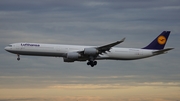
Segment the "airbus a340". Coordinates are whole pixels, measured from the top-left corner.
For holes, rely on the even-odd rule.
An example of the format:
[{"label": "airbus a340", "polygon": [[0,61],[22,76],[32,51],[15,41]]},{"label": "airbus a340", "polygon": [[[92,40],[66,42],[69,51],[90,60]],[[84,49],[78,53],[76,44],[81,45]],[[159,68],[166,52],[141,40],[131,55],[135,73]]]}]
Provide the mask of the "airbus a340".
[{"label": "airbus a340", "polygon": [[113,47],[121,43],[126,39],[124,38],[119,41],[104,45],[100,46],[88,46],[72,45],[52,44],[32,43],[23,42],[19,43],[13,43],[5,47],[5,50],[11,53],[17,54],[18,58],[17,57],[18,62],[20,59],[20,55],[24,55],[41,56],[62,57],[64,61],[65,62],[83,61],[87,61],[87,65],[89,65],[92,67],[93,67],[98,64],[96,60],[102,60],[106,59],[113,60],[132,60],[145,58],[154,56],[162,54],[167,52],[168,51],[174,49],[172,48],[165,48],[164,50],[164,47],[168,39],[170,32],[171,31],[164,31],[148,45],[145,47],[140,49],[134,48],[123,48]]}]

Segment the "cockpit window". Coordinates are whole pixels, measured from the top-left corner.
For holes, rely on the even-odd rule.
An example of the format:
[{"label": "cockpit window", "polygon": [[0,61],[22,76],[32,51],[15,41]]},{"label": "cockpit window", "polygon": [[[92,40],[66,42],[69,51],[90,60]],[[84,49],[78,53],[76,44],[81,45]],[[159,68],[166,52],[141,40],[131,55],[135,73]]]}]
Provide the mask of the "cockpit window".
[{"label": "cockpit window", "polygon": [[8,47],[12,47],[12,45],[8,45]]}]

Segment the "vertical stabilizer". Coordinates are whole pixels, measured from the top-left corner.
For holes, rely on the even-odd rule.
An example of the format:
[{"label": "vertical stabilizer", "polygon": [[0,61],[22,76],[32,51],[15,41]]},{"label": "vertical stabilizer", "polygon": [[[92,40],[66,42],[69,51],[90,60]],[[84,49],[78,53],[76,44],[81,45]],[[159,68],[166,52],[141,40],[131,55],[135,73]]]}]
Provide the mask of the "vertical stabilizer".
[{"label": "vertical stabilizer", "polygon": [[168,39],[170,32],[171,31],[164,31],[155,39],[147,46],[142,49],[148,49],[159,50],[164,49],[164,47]]}]

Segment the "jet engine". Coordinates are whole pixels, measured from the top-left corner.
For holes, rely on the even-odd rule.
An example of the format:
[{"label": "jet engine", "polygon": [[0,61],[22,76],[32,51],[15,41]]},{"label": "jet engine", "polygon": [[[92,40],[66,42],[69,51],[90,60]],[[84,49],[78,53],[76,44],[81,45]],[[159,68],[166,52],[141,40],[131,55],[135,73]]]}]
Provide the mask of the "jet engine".
[{"label": "jet engine", "polygon": [[67,56],[63,58],[64,62],[73,62],[78,59],[81,55],[79,53],[73,52],[69,52],[71,53],[67,53]]},{"label": "jet engine", "polygon": [[85,48],[84,50],[84,54],[87,55],[96,55],[98,52],[98,50],[94,48]]},{"label": "jet engine", "polygon": [[71,53],[67,53],[67,59],[78,59],[81,55],[79,53],[73,52],[69,52]]}]

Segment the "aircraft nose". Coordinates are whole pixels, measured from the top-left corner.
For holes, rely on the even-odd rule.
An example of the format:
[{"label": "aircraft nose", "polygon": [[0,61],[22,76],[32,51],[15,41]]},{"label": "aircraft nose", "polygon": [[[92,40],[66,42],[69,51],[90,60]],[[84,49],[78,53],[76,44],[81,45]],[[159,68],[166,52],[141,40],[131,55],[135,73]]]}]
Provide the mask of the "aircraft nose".
[{"label": "aircraft nose", "polygon": [[7,47],[3,48],[6,50],[7,50]]},{"label": "aircraft nose", "polygon": [[9,50],[9,47],[7,47],[3,48],[7,51]]}]

